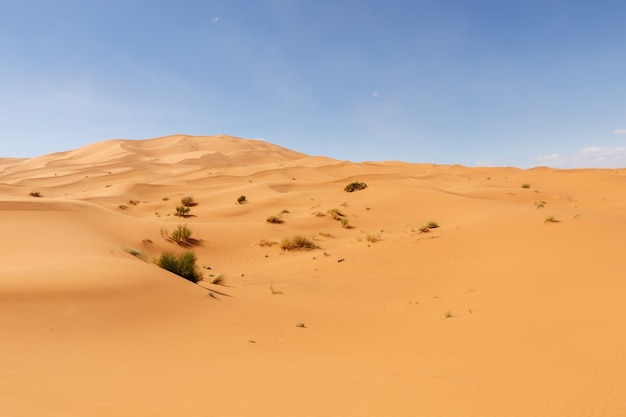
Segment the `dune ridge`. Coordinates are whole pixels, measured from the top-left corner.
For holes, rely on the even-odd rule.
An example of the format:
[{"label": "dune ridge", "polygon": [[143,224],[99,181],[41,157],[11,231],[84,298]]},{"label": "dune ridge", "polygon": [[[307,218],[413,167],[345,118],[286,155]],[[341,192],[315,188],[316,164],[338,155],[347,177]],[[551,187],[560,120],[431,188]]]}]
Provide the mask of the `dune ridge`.
[{"label": "dune ridge", "polygon": [[[0,240],[0,415],[23,416],[394,416],[626,416],[626,364],[625,279],[621,245],[626,229],[625,169],[560,170],[544,167],[528,169],[419,164],[389,161],[357,163],[295,152],[266,142],[219,135],[210,137],[178,135],[146,140],[111,140],[31,159],[0,158],[0,223],[6,239]],[[187,251],[163,237],[185,223],[198,239],[193,248],[205,279],[197,285],[162,270],[151,262],[165,251]],[[277,243],[300,233],[320,247],[311,251],[282,251]],[[186,195],[194,198],[191,218],[174,217],[175,208]],[[343,188],[352,181],[366,182],[368,188],[347,194]],[[210,284],[211,276],[223,274],[225,285]],[[344,219],[345,227],[328,212],[335,210]],[[266,222],[271,215],[281,217],[282,224]],[[145,261],[132,255],[131,251],[144,253]],[[440,227],[423,227],[433,221]]]}]

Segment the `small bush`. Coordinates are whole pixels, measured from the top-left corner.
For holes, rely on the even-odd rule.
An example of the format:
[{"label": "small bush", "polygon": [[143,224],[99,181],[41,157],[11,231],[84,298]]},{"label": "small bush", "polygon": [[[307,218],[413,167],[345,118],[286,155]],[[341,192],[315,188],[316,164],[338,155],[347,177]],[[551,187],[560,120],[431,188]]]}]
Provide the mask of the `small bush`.
[{"label": "small bush", "polygon": [[362,190],[366,188],[367,188],[367,184],[366,184],[362,182],[353,182],[344,187],[344,191],[349,192],[353,192],[358,190]]},{"label": "small bush", "polygon": [[141,251],[137,249],[130,247],[125,247],[124,250],[125,251],[130,254],[136,257],[145,261],[147,258],[145,254]]},{"label": "small bush", "polygon": [[420,227],[419,230],[420,233],[426,233],[430,232],[430,228],[426,225],[424,225]]},{"label": "small bush", "polygon": [[196,265],[196,257],[195,253],[191,251],[187,251],[177,256],[171,252],[166,252],[162,254],[157,262],[158,266],[184,278],[194,283],[196,283],[202,279],[201,274]]},{"label": "small bush", "polygon": [[190,215],[190,207],[184,206],[177,206],[175,215],[181,217],[189,217]]},{"label": "small bush", "polygon": [[292,237],[283,239],[280,244],[280,248],[284,250],[290,250],[288,251],[297,250],[311,250],[319,248],[314,242],[301,235],[297,235]]},{"label": "small bush", "polygon": [[264,247],[270,247],[279,243],[276,242],[267,240],[268,239],[262,239],[262,240],[258,242],[259,246]]},{"label": "small bush", "polygon": [[181,202],[184,207],[189,207],[196,206],[197,204],[197,202],[195,202],[193,197],[189,196],[188,196],[181,199]]},{"label": "small bush", "polygon": [[172,233],[171,238],[174,241],[180,244],[192,244],[195,240],[191,238],[192,232],[190,228],[186,225],[178,225],[175,231]]},{"label": "small bush", "polygon": [[524,183],[523,185],[522,183],[522,188],[528,189],[529,187],[530,189],[530,184],[528,183]]},{"label": "small bush", "polygon": [[212,276],[210,280],[209,281],[210,284],[218,285],[222,285],[225,283],[225,279],[224,274],[219,274],[215,276]]},{"label": "small bush", "polygon": [[242,195],[238,197],[237,202],[238,204],[242,204],[247,202],[247,200],[246,196]]},{"label": "small bush", "polygon": [[39,198],[44,196],[38,191],[32,191],[34,192],[30,192],[30,196]]},{"label": "small bush", "polygon": [[381,237],[380,238],[380,234],[376,233],[378,234],[368,234],[366,238],[367,241],[371,243],[374,243],[379,241]]},{"label": "small bush", "polygon": [[429,221],[431,222],[426,223],[426,226],[430,229],[438,228],[439,227],[438,223],[434,221]]},{"label": "small bush", "polygon": [[345,216],[339,209],[330,209],[329,211],[328,209],[328,214],[335,220],[339,221],[342,217],[346,217]]},{"label": "small bush", "polygon": [[266,220],[266,222],[274,224],[280,224],[284,223],[284,220],[277,216],[269,216]]},{"label": "small bush", "polygon": [[544,223],[556,223],[560,221],[556,219],[555,216],[550,215],[545,218]]},{"label": "small bush", "polygon": [[347,218],[342,218],[341,217],[340,222],[343,228],[350,229],[353,227],[349,224],[349,222]]}]

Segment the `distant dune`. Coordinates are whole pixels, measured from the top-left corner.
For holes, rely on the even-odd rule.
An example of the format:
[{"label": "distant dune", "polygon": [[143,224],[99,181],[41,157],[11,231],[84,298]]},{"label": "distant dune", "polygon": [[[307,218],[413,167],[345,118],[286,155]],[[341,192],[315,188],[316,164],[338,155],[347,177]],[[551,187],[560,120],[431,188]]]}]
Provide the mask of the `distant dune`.
[{"label": "distant dune", "polygon": [[[262,141],[221,136],[203,137],[179,135],[147,140],[111,140],[31,159],[0,159],[0,326],[0,415],[16,417],[303,416],[520,416],[626,416],[626,278],[622,245],[626,234],[626,170],[578,170],[494,168],[384,162],[356,163],[300,153]],[[190,250],[164,238],[179,225],[188,225],[197,240],[192,247],[205,280],[197,285],[157,267],[153,261],[164,252]],[[284,251],[278,243],[300,234],[320,248],[308,251]],[[187,195],[196,202],[186,219],[173,215]],[[350,193],[343,190],[351,182],[364,182],[368,188]],[[223,275],[223,285],[211,284],[216,275]],[[270,215],[283,222],[269,223]]]}]

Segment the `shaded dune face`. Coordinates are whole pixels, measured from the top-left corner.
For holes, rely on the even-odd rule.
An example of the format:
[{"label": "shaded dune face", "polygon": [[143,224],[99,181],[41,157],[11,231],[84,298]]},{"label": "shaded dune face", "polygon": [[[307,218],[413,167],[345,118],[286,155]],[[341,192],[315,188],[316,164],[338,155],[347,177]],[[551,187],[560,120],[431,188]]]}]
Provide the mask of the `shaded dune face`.
[{"label": "shaded dune face", "polygon": [[[626,358],[623,241],[626,230],[626,170],[578,170],[485,168],[394,162],[351,162],[303,154],[262,141],[220,136],[207,137],[178,135],[146,140],[111,140],[31,159],[0,159],[0,353],[0,415],[15,416],[350,416],[412,415],[499,416],[626,416]],[[153,261],[166,251],[180,253],[193,249],[203,279],[197,285],[159,268]],[[192,229],[193,244],[183,246],[168,238],[182,224]],[[311,250],[281,250],[282,240],[300,236],[313,245]],[[184,197],[193,197],[188,218],[173,215]],[[348,193],[343,188],[353,182],[364,182],[367,188]]]}]

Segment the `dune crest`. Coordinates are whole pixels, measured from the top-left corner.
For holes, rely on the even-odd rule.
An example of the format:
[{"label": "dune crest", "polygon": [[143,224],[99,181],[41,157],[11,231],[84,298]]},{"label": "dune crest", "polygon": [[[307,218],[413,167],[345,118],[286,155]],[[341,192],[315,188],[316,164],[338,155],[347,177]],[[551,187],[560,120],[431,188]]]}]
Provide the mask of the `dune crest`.
[{"label": "dune crest", "polygon": [[[0,159],[0,222],[5,238],[0,241],[0,414],[10,416],[316,416],[446,415],[463,416],[626,416],[625,306],[622,243],[626,230],[625,170],[577,170],[497,168],[391,162],[351,162],[304,154],[261,141],[229,137],[178,135],[146,140],[111,140],[31,159]],[[178,254],[193,249],[204,280],[196,285],[157,267],[153,261],[168,250]],[[313,250],[281,250],[281,241],[300,235],[313,243]],[[194,240],[186,246],[167,238],[181,224],[191,228]],[[174,216],[182,198],[193,197],[189,218]],[[364,182],[368,187],[349,193],[343,189],[352,182]],[[211,283],[219,274],[225,281],[220,285]]]}]

